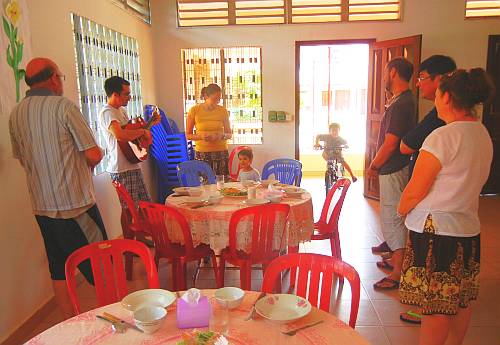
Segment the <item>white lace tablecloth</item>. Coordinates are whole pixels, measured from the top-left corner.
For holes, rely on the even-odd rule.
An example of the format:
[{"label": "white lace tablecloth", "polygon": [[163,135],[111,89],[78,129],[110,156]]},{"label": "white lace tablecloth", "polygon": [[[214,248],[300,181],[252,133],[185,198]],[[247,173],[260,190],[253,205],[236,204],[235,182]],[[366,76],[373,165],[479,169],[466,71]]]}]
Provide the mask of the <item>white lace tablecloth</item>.
[{"label": "white lace tablecloth", "polygon": [[[201,208],[193,209],[186,202],[190,197],[175,197],[171,195],[165,201],[166,205],[172,206],[179,210],[188,221],[195,246],[201,243],[208,244],[217,253],[229,245],[229,224],[232,214],[237,210],[247,207],[243,202],[247,197],[224,197],[220,204],[207,206]],[[301,242],[310,240],[313,230],[313,207],[310,193],[305,192],[299,197],[286,197],[280,202],[290,205],[290,212],[283,239],[281,235],[275,236],[275,249],[287,246],[297,246]],[[252,219],[243,219],[238,226],[237,247],[248,252],[251,244]],[[166,224],[171,241],[182,243],[183,239],[182,234],[175,223],[167,220]],[[258,199],[266,190],[261,187],[256,189]],[[283,229],[279,220],[276,224],[276,235]],[[238,183],[231,183],[226,185],[241,187]]]},{"label": "white lace tablecloth", "polygon": [[[26,343],[30,345],[68,345],[79,344],[92,345],[96,344],[107,345],[119,344],[142,345],[174,345],[182,340],[182,332],[191,330],[182,330],[177,328],[175,303],[167,309],[167,316],[164,324],[156,333],[148,335],[128,328],[125,333],[114,333],[107,322],[96,318],[96,316],[107,312],[129,322],[133,323],[132,313],[124,308],[118,302],[81,314],[56,325],[36,336]],[[283,335],[280,331],[282,326],[266,321],[259,316],[249,321],[244,320],[258,296],[258,292],[246,291],[242,304],[237,308],[229,312],[228,339],[230,345],[346,345],[368,345],[369,343],[358,333],[336,317],[313,307],[313,309],[324,321],[318,325],[298,331],[294,336]],[[201,290],[205,296],[213,296],[215,290]]]}]

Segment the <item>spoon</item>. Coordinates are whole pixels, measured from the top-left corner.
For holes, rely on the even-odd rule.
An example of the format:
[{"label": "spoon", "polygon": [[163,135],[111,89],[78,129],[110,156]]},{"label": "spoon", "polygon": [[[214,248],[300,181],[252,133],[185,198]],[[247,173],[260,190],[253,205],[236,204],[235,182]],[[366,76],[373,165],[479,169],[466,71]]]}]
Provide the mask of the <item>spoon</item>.
[{"label": "spoon", "polygon": [[100,315],[96,315],[97,318],[107,321],[111,323],[111,327],[114,332],[119,333],[124,333],[125,331],[125,326],[119,323],[113,321],[105,317]]}]

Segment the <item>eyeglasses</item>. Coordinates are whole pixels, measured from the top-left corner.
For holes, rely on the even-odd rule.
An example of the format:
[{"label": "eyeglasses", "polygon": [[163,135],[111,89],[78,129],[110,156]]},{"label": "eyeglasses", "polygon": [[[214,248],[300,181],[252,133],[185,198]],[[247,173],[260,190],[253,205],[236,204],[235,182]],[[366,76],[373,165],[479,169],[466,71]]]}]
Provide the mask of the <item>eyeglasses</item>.
[{"label": "eyeglasses", "polygon": [[420,76],[417,78],[418,82],[421,82],[432,77],[431,75],[424,77],[420,77]]}]

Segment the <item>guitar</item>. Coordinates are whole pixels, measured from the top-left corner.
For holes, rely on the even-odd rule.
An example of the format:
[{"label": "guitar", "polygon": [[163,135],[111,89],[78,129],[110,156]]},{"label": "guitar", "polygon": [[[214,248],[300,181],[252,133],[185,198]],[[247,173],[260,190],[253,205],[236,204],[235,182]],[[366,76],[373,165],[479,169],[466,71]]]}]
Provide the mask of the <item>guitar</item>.
[{"label": "guitar", "polygon": [[[148,151],[149,147],[152,143],[152,141],[147,139],[145,136],[143,136],[131,141],[122,141],[118,140],[118,145],[120,149],[126,158],[129,162],[134,164],[139,163],[145,161],[148,157]],[[153,126],[159,123],[161,119],[161,116],[158,107],[156,107],[150,119],[146,122],[140,117],[135,120],[134,124],[131,119],[126,125],[122,126],[123,129],[144,129],[149,130]]]}]

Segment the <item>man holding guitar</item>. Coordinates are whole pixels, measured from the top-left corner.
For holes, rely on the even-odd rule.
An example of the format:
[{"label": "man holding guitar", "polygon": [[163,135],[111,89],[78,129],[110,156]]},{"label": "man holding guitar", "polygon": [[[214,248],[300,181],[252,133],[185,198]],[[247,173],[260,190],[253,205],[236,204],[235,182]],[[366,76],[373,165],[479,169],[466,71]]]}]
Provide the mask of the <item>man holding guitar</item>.
[{"label": "man holding guitar", "polygon": [[[108,103],[101,111],[99,117],[99,124],[106,140],[109,159],[106,169],[110,174],[111,180],[120,182],[128,191],[136,204],[140,201],[150,201],[151,198],[146,188],[140,167],[136,162],[140,161],[131,162],[120,148],[120,142],[135,142],[139,140],[147,145],[153,141],[149,129],[139,128],[135,125],[131,126],[127,126],[129,119],[124,108],[128,103],[131,97],[130,90],[130,83],[126,80],[117,76],[112,76],[105,81],[104,88],[108,99]],[[160,118],[156,117],[150,125],[158,123]],[[122,203],[122,208],[127,208],[126,204]]]}]

